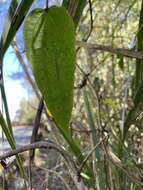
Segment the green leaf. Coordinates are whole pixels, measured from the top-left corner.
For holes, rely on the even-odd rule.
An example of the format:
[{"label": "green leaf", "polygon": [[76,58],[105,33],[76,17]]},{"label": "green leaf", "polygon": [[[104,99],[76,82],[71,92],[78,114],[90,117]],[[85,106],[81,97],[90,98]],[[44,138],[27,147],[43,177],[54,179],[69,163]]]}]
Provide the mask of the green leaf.
[{"label": "green leaf", "polygon": [[[126,120],[124,124],[124,140],[126,136],[129,128],[131,124],[136,122],[136,118],[140,115],[142,111],[143,99],[143,60],[138,60],[137,58],[136,65],[135,83],[134,89],[133,87],[134,97],[134,106],[129,112],[126,118]],[[143,40],[142,36],[143,32],[143,0],[142,1],[139,20],[139,25],[137,39],[137,51],[143,51]]]},{"label": "green leaf", "polygon": [[3,44],[4,46],[3,42],[6,37],[8,34],[11,24],[12,18],[13,18],[16,11],[18,5],[18,1],[16,0],[12,0],[9,8],[7,18],[5,20],[4,26],[2,34],[1,43],[1,47],[0,48],[2,48]]},{"label": "green leaf", "polygon": [[[4,57],[4,54],[9,46],[15,35],[22,23],[25,17],[25,16],[30,8],[32,3],[33,3],[34,0],[22,0],[16,12],[14,11],[16,10],[16,6],[17,6],[16,2],[13,3],[13,5],[11,5],[10,12],[12,12],[12,19],[8,20],[9,21],[5,23],[5,25],[2,36],[0,43],[1,47],[0,46],[1,52],[1,53]],[[13,6],[14,8],[13,12],[11,10]],[[14,13],[15,12],[15,14]]]},{"label": "green leaf", "polygon": [[110,108],[115,110],[119,108],[119,106],[116,101],[110,98],[105,98],[105,100],[104,98],[102,102],[104,102],[102,103],[108,106]]},{"label": "green leaf", "polygon": [[63,4],[62,5],[67,9],[69,5],[69,0],[63,0]]},{"label": "green leaf", "polygon": [[143,80],[139,87],[135,95],[134,100],[134,105],[133,107],[129,112],[126,118],[124,125],[124,139],[125,139],[127,132],[131,124],[135,123],[141,119],[138,120],[137,118],[141,115],[142,115],[143,98]]},{"label": "green leaf", "polygon": [[[13,150],[17,148],[16,147],[15,141],[13,135],[9,129],[9,128],[6,123],[0,111],[0,126],[1,126],[4,133],[10,145]],[[16,155],[17,163],[20,170],[21,175],[23,176],[21,177],[27,178],[25,176],[24,169],[22,163],[21,157],[18,155]]]},{"label": "green leaf", "polygon": [[87,1],[85,0],[79,0],[78,4],[75,15],[73,19],[76,27],[77,27],[78,24],[81,17],[82,13]]},{"label": "green leaf", "polygon": [[75,31],[74,24],[70,16],[64,7],[59,7],[53,6],[50,8],[45,10],[39,9],[32,11],[27,18],[24,27],[24,36],[26,53],[29,61],[30,62],[35,79],[40,90],[50,111],[59,127],[61,128],[67,137],[69,134],[69,130],[68,128],[72,110],[73,102],[74,73],[75,69]]},{"label": "green leaf", "polygon": [[[71,18],[68,14],[64,7],[60,8],[54,6],[47,10],[37,9],[31,12],[27,18],[24,26],[24,30],[25,48],[27,57],[31,65],[34,76],[38,86],[43,96],[50,111],[59,127],[60,132],[68,143],[74,155],[78,158],[77,162],[80,163],[85,159],[75,139],[71,139],[69,135],[69,131],[68,127],[72,109],[73,103],[73,89],[74,81],[75,59],[75,31],[73,22]],[[93,181],[93,174],[90,168],[85,164],[85,171],[91,178]]]}]

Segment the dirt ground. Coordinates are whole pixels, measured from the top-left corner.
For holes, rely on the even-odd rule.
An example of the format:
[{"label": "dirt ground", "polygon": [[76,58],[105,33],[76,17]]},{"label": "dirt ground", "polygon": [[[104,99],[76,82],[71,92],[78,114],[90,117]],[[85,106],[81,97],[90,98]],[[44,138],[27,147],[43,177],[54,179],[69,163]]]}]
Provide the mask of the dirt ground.
[{"label": "dirt ground", "polygon": [[[59,154],[58,154],[53,151],[51,151],[47,153],[46,151],[41,151],[43,152],[37,151],[35,159],[35,163],[32,167],[32,190],[66,190],[68,189],[75,190],[77,189],[67,169],[63,163],[63,161]],[[0,187],[3,187],[4,190],[23,190],[24,185],[24,181],[20,176],[15,165],[13,165],[4,172],[6,173],[2,175],[0,179]],[[28,159],[26,159],[24,163],[27,177],[27,190],[31,190],[30,189],[28,182],[29,175],[28,174]],[[23,155],[26,157],[28,156]]]}]

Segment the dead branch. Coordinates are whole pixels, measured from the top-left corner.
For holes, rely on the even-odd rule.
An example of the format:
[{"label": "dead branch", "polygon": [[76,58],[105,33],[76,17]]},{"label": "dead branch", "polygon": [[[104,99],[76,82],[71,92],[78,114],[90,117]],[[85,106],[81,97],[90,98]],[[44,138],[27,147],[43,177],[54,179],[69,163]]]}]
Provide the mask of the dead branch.
[{"label": "dead branch", "polygon": [[127,57],[139,59],[143,59],[143,52],[141,51],[133,51],[128,49],[122,48],[114,48],[110,46],[108,46],[92,43],[90,43],[78,41],[76,43],[78,47],[79,48],[84,47],[82,48],[87,48],[95,50],[95,51],[98,50],[111,53],[124,56]]},{"label": "dead branch", "polygon": [[14,150],[9,151],[1,155],[0,156],[0,160],[6,159],[7,158],[18,154],[23,152],[32,150],[37,149],[45,148],[46,149],[52,149],[60,153],[63,157],[69,164],[70,162],[73,170],[74,168],[74,170],[77,174],[78,177],[79,175],[79,171],[77,166],[75,162],[72,158],[68,153],[68,152],[64,150],[65,149],[60,146],[60,145],[53,143],[55,142],[49,141],[41,141],[37,142],[23,146]]}]

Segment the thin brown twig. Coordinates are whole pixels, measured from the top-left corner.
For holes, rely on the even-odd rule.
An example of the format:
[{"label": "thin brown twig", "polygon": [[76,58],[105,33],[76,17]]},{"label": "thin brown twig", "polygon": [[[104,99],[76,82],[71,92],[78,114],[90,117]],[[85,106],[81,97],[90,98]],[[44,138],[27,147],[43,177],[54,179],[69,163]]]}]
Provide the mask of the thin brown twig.
[{"label": "thin brown twig", "polygon": [[[30,143],[32,143],[36,141],[36,139],[38,131],[40,125],[41,115],[42,117],[42,112],[44,107],[44,103],[42,97],[41,100],[40,100],[36,115],[34,123],[34,126],[32,132]],[[33,150],[28,153],[30,153],[29,157],[30,155],[30,160],[32,161],[34,157],[34,152],[36,151]]]},{"label": "thin brown twig", "polygon": [[74,131],[80,133],[84,133],[88,135],[93,132],[91,131],[93,130],[85,130],[87,129],[83,130],[79,129],[80,130],[73,128],[71,129]]},{"label": "thin brown twig", "polygon": [[47,10],[49,6],[49,0],[46,0],[46,3],[45,6]]},{"label": "thin brown twig", "polygon": [[124,166],[119,158],[112,152],[108,149],[106,147],[106,151],[107,159],[111,162],[116,166],[122,170],[130,179],[138,185],[138,186],[143,187],[143,183],[140,177],[139,177],[135,175],[130,171],[129,170],[128,168]]},{"label": "thin brown twig", "polygon": [[[64,177],[61,176],[60,173],[54,170],[49,169],[41,167],[37,167],[39,168],[46,171],[47,174],[47,172],[53,174],[59,178],[65,186],[67,190],[71,190],[71,187],[70,189],[69,185]],[[46,178],[46,180],[47,180],[47,179]]]},{"label": "thin brown twig", "polygon": [[82,169],[87,161],[91,155],[95,150],[96,148],[100,146],[103,142],[104,141],[108,139],[108,138],[107,134],[105,137],[104,135],[104,138],[99,141],[92,149],[89,153],[85,158],[82,163],[79,169],[80,173]]},{"label": "thin brown twig", "polygon": [[70,0],[68,10],[71,16],[74,18],[76,11],[79,1],[80,0]]},{"label": "thin brown twig", "polygon": [[[38,131],[40,125],[41,115],[42,117],[42,112],[44,107],[44,103],[42,98],[41,98],[38,108],[35,119],[34,123],[34,127],[33,128],[30,142],[31,144],[36,141],[36,139]],[[31,168],[33,159],[34,159],[35,149],[31,150],[29,152],[29,179],[30,189],[32,190],[32,172]]]},{"label": "thin brown twig", "polygon": [[93,94],[97,101],[97,109],[98,107],[97,112],[98,126],[98,128],[102,130],[101,125],[102,124],[100,114],[100,102],[98,94],[98,91],[97,93],[89,77],[79,65],[77,64],[79,70],[80,70],[83,75],[87,77],[87,80],[92,90]]},{"label": "thin brown twig", "polygon": [[91,0],[88,0],[89,7],[90,15],[90,29],[88,34],[86,38],[87,39],[82,40],[84,41],[88,41],[89,38],[92,32],[93,28],[93,21],[92,8],[92,4]]},{"label": "thin brown twig", "polygon": [[29,70],[28,72],[27,66],[20,52],[19,51],[17,44],[15,39],[14,39],[11,44],[12,44],[13,49],[18,60],[22,67],[29,82],[32,87],[32,88],[34,91],[39,100],[40,100],[41,97],[37,87],[34,81],[30,75]]},{"label": "thin brown twig", "polygon": [[35,149],[42,149],[40,148],[50,149],[50,150],[52,149],[60,153],[63,157],[69,164],[70,162],[72,166],[72,170],[73,168],[76,173],[78,177],[79,175],[79,170],[75,162],[65,149],[63,148],[59,145],[51,141],[41,141],[37,142],[23,146],[14,150],[9,151],[1,155],[0,156],[0,160],[6,159],[7,158],[18,154],[21,153]]},{"label": "thin brown twig", "polygon": [[78,47],[80,47],[92,49],[96,51],[97,50],[98,50],[111,53],[124,56],[126,57],[139,59],[143,59],[143,52],[141,51],[132,51],[128,49],[122,48],[114,48],[111,46],[107,46],[93,43],[89,43],[80,41],[77,41],[76,43]]},{"label": "thin brown twig", "polygon": [[129,168],[123,165],[121,160],[111,151],[109,149],[107,146],[107,143],[106,145],[104,140],[103,142],[103,146],[107,159],[113,164],[122,170],[130,179],[138,185],[138,186],[143,187],[143,183],[141,178],[133,174],[132,173],[129,169]]}]

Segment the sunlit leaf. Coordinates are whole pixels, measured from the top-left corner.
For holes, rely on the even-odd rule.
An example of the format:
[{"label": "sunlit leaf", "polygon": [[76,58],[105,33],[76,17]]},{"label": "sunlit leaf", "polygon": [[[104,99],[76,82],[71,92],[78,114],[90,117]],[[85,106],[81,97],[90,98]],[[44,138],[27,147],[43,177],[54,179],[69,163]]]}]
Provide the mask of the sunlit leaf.
[{"label": "sunlit leaf", "polygon": [[89,180],[90,180],[90,177],[86,174],[81,172],[81,176],[86,179]]},{"label": "sunlit leaf", "polygon": [[72,19],[64,7],[58,7],[54,6],[46,10],[38,9],[33,11],[27,18],[24,28],[24,33],[26,52],[28,58],[32,68],[35,79],[40,90],[50,111],[59,127],[64,131],[66,135],[69,133],[68,128],[72,110],[73,102],[73,88],[74,82],[75,60],[75,30],[74,25]]},{"label": "sunlit leaf", "polygon": [[118,109],[119,107],[119,106],[116,101],[110,98],[105,98],[104,100],[103,98],[103,103],[113,109]]}]

